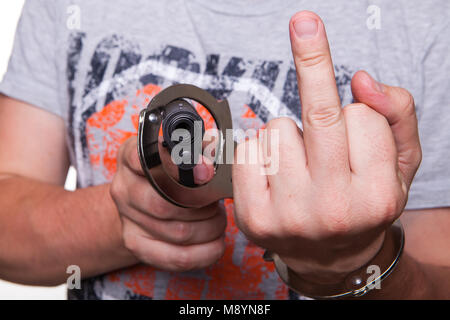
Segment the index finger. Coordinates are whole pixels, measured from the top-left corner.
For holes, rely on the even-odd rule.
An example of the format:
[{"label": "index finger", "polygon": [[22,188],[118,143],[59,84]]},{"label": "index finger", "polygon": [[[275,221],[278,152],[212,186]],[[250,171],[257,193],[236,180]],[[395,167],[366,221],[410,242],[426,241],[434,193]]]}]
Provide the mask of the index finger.
[{"label": "index finger", "polygon": [[335,79],[334,70],[327,38],[323,22],[316,14],[308,11],[302,11],[292,17],[290,23],[290,34],[292,50],[297,73],[299,92],[302,108],[302,118],[304,133],[304,140],[308,165],[311,175],[320,179],[324,178],[326,182],[334,178],[340,178],[346,175],[350,176],[348,157],[346,130]]}]

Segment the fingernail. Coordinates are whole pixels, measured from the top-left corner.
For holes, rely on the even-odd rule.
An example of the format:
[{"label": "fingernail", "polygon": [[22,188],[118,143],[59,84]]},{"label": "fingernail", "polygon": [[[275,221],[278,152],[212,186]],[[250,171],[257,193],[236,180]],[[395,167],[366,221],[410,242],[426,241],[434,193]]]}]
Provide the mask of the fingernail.
[{"label": "fingernail", "polygon": [[194,167],[194,177],[196,182],[202,183],[207,181],[209,177],[209,171],[207,167],[203,164],[198,164],[198,165]]},{"label": "fingernail", "polygon": [[294,29],[297,36],[301,39],[307,39],[312,38],[317,34],[318,28],[318,24],[317,20],[309,18],[300,18],[294,22]]}]

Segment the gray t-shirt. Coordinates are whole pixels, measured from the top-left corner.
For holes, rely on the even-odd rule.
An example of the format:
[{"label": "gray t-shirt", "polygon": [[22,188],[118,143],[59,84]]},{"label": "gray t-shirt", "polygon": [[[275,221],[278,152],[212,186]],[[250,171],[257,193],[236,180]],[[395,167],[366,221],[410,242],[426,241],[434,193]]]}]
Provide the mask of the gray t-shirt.
[{"label": "gray t-shirt", "polygon": [[[234,127],[245,128],[258,128],[273,117],[290,116],[301,126],[299,99],[288,34],[288,19],[299,10],[312,10],[323,18],[329,37],[339,91],[343,105],[352,102],[350,83],[353,74],[360,69],[366,70],[381,82],[407,88],[415,96],[423,153],[423,162],[410,191],[408,209],[450,207],[450,116],[449,1],[396,1],[324,0],[320,1],[264,0],[159,0],[109,1],[67,0],[27,0],[18,28],[14,48],[7,72],[0,86],[0,92],[61,116],[66,123],[72,163],[78,171],[78,188],[110,182],[116,169],[116,154],[121,143],[136,134],[139,111],[162,89],[174,83],[190,83],[206,89],[218,99],[228,99],[232,110]],[[71,290],[70,298],[139,298],[172,299],[223,298],[279,299],[296,298],[282,283],[271,264],[261,260],[262,249],[249,242],[237,228],[232,215],[233,205],[232,200],[225,200],[229,218],[226,234],[227,249],[223,258],[216,264],[203,270],[186,273],[168,273],[146,266],[137,266],[84,281],[82,290]]]}]

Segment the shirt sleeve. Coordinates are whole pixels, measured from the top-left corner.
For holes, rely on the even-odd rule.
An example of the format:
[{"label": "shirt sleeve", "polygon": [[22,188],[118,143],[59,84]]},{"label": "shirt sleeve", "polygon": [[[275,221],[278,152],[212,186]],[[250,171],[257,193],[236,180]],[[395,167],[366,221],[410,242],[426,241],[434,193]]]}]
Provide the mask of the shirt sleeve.
[{"label": "shirt sleeve", "polygon": [[0,93],[25,102],[63,117],[61,94],[64,89],[60,86],[57,53],[57,45],[59,41],[57,37],[58,16],[56,11],[58,7],[54,1],[42,0],[26,0],[16,31],[13,49],[6,72],[0,85]]},{"label": "shirt sleeve", "polygon": [[450,27],[449,22],[445,21],[434,35],[430,34],[428,39],[430,43],[426,48],[421,60],[422,74],[412,76],[421,76],[423,82],[421,98],[416,102],[419,124],[419,131],[423,154],[422,162],[411,187],[407,209],[420,209],[444,207],[450,207],[450,83],[449,79],[450,71],[450,60],[449,56],[450,48]]}]

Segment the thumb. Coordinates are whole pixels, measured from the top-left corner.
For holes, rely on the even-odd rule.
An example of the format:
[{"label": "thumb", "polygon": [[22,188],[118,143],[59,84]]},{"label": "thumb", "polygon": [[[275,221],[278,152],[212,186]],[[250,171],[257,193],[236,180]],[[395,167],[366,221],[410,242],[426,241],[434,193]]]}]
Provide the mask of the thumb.
[{"label": "thumb", "polygon": [[418,130],[418,125],[413,97],[408,91],[402,88],[389,86],[375,81],[366,71],[358,71],[353,77],[351,85],[354,98],[358,101],[367,105],[379,113],[385,116],[392,130],[394,137],[398,154],[398,166],[403,179],[408,186],[410,185],[421,161],[422,156]]}]

